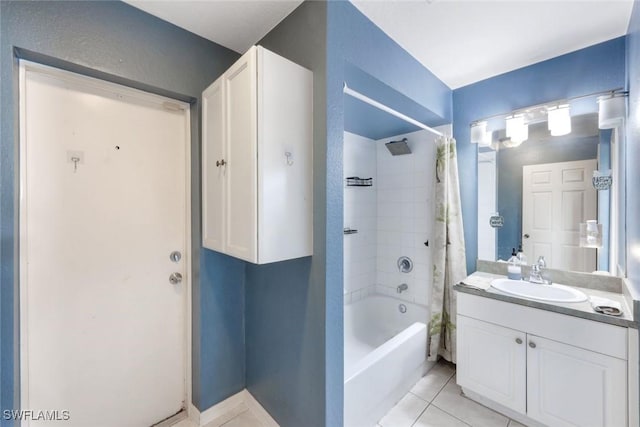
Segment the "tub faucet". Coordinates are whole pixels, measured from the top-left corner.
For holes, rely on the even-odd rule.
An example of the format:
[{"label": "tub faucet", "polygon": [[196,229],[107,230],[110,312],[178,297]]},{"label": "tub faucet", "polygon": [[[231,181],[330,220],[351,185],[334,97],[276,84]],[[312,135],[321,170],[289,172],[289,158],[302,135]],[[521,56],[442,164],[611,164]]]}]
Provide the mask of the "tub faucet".
[{"label": "tub faucet", "polygon": [[401,293],[408,290],[408,285],[406,283],[400,284],[402,285],[397,286],[397,293]]},{"label": "tub faucet", "polygon": [[538,258],[538,262],[532,265],[530,273],[529,282],[537,284],[543,284],[550,285],[552,281],[546,280],[543,276],[543,271],[546,267],[546,262],[543,255]]}]

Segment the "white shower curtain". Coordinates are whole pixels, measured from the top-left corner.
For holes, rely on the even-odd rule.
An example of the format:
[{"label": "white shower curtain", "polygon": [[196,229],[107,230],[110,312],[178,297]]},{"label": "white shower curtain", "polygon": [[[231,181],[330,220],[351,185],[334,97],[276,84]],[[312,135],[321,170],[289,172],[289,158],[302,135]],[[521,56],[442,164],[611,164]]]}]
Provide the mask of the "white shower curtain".
[{"label": "white shower curtain", "polygon": [[452,287],[464,279],[467,275],[464,237],[459,185],[455,139],[446,137],[439,137],[436,141],[437,147],[436,170],[436,187],[435,196],[436,208],[433,245],[433,280],[431,304],[431,316],[428,329],[428,360],[435,361],[439,355],[452,362],[456,362],[456,294]]}]

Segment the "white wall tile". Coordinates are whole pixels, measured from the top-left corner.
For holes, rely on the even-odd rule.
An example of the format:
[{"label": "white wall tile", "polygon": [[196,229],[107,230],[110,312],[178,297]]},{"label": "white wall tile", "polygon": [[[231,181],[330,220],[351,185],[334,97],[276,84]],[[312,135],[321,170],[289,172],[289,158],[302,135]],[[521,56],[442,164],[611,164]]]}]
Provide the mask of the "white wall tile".
[{"label": "white wall tile", "polygon": [[[430,249],[424,245],[425,241],[432,239],[433,206],[431,202],[433,198],[435,174],[435,150],[434,137],[430,134],[422,131],[377,141],[377,171],[379,180],[377,208],[377,262],[376,291],[380,293],[386,291],[401,299],[427,305],[430,294],[432,276]],[[407,136],[413,154],[392,157],[383,145],[387,141],[400,139]],[[397,268],[397,258],[403,255],[408,256],[414,261],[414,269],[410,274],[400,273]],[[408,283],[409,290],[400,294],[395,293],[396,287],[402,283]]]}]

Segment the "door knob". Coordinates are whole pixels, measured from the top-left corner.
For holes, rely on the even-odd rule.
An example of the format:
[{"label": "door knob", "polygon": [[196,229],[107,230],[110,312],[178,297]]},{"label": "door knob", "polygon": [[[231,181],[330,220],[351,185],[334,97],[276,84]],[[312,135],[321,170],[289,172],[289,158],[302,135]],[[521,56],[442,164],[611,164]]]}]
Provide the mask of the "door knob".
[{"label": "door knob", "polygon": [[176,263],[180,261],[181,257],[181,253],[178,251],[172,251],[170,255],[170,260]]},{"label": "door knob", "polygon": [[536,344],[534,342],[530,341],[529,343],[529,347],[532,348],[536,348]]},{"label": "door knob", "polygon": [[182,276],[180,273],[176,272],[175,272],[171,274],[169,278],[170,283],[175,285],[176,284],[180,283],[182,280]]},{"label": "door knob", "polygon": [[517,344],[522,344],[522,342],[523,342],[521,338],[516,338],[516,340],[515,340]]},{"label": "door knob", "polygon": [[219,161],[216,161],[216,167],[224,166],[226,163],[224,159],[223,159]]},{"label": "door knob", "polygon": [[526,239],[530,238],[530,235],[529,234],[525,234],[522,236]]}]

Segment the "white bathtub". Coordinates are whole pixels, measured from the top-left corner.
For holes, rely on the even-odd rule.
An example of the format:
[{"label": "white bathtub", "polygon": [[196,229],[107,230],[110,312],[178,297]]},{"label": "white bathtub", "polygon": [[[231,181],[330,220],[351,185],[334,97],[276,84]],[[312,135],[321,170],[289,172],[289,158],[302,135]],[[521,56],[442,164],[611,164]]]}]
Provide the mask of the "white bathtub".
[{"label": "white bathtub", "polygon": [[[394,406],[427,371],[433,365],[426,362],[427,324],[428,314],[427,307],[402,301],[398,299],[377,294],[372,294],[365,298],[344,306],[345,357],[344,372],[345,376],[344,391],[344,427],[371,427]],[[406,308],[406,312],[402,314],[399,308],[402,303]]]}]

